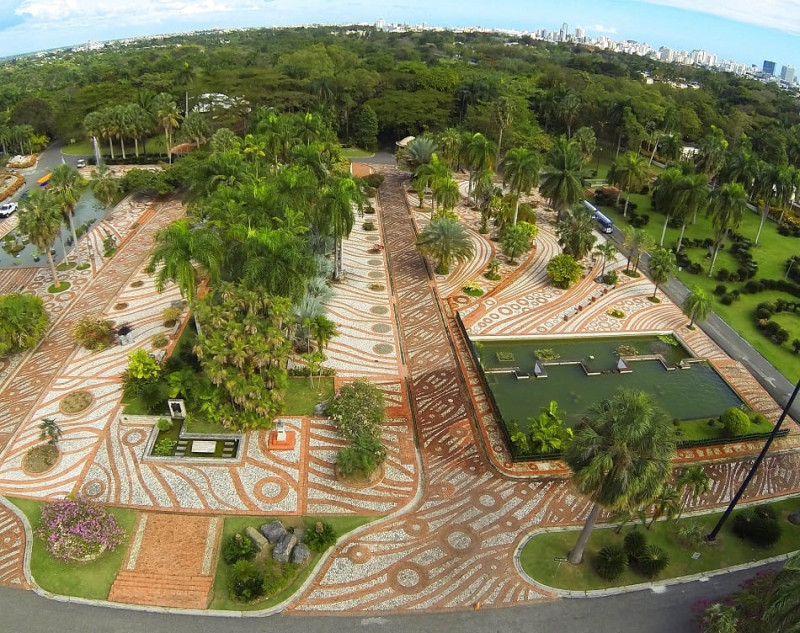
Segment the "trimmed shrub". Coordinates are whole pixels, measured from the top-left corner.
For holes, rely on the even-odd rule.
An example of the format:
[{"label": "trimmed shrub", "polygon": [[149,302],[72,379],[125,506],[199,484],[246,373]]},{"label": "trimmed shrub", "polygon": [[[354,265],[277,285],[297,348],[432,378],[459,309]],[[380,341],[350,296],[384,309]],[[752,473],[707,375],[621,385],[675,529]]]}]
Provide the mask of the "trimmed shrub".
[{"label": "trimmed shrub", "polygon": [[244,534],[237,533],[231,536],[225,544],[223,548],[223,559],[227,564],[232,565],[241,560],[252,560],[255,556],[257,552],[256,547],[252,540]]},{"label": "trimmed shrub", "polygon": [[666,552],[658,545],[652,544],[646,546],[640,555],[636,559],[637,566],[642,573],[649,578],[653,578],[663,571],[669,565],[669,558]]},{"label": "trimmed shrub", "polygon": [[157,423],[157,427],[160,432],[165,432],[171,430],[173,427],[173,420],[166,418],[160,418]]},{"label": "trimmed shrub", "polygon": [[87,349],[95,351],[105,349],[111,346],[116,340],[116,335],[114,322],[104,319],[99,316],[88,316],[79,320],[73,331],[73,337],[78,344]]},{"label": "trimmed shrub", "polygon": [[365,221],[362,226],[363,230],[366,231],[372,231],[376,230],[375,223],[372,221]]},{"label": "trimmed shrub", "polygon": [[167,336],[163,333],[158,333],[153,336],[152,342],[154,347],[159,348],[163,348],[168,344],[168,340]]},{"label": "trimmed shrub", "polygon": [[769,424],[769,420],[762,413],[756,412],[751,415],[751,424],[760,426]]},{"label": "trimmed shrub", "polygon": [[718,284],[715,288],[713,292],[716,296],[721,296],[727,293],[727,289],[726,285],[722,284]]},{"label": "trimmed shrub", "polygon": [[720,299],[720,300],[722,304],[727,306],[731,305],[734,302],[735,296],[729,293],[725,293]]},{"label": "trimmed shrub", "polygon": [[323,552],[333,545],[336,541],[338,537],[337,533],[329,523],[320,521],[316,524],[314,529],[310,530],[306,530],[305,537],[305,543],[312,551],[319,552]]},{"label": "trimmed shrub", "polygon": [[603,547],[599,552],[595,561],[595,570],[600,577],[609,581],[613,581],[621,575],[628,563],[628,558],[623,548],[617,545]]},{"label": "trimmed shrub", "polygon": [[618,278],[618,273],[614,270],[607,272],[603,277],[603,281],[608,285],[616,285]]},{"label": "trimmed shrub", "polygon": [[766,548],[770,547],[780,539],[781,533],[781,527],[774,510],[769,506],[764,505],[754,508],[748,508],[740,512],[735,516],[733,524],[733,531],[738,537],[748,541],[757,546]]},{"label": "trimmed shrub", "polygon": [[167,307],[162,312],[162,319],[164,327],[173,327],[181,316],[182,312],[181,308],[175,307]]},{"label": "trimmed shrub", "polygon": [[625,537],[624,542],[624,551],[630,561],[636,560],[644,551],[647,545],[646,541],[646,537],[644,533],[637,530],[629,532]]},{"label": "trimmed shrub", "polygon": [[745,412],[740,409],[735,407],[731,407],[722,414],[721,419],[727,437],[733,437],[746,434],[750,426],[750,418]]},{"label": "trimmed shrub", "polygon": [[264,577],[261,571],[249,560],[242,559],[236,562],[231,569],[229,579],[229,588],[231,596],[236,600],[245,601],[251,601],[261,597],[264,593]]}]

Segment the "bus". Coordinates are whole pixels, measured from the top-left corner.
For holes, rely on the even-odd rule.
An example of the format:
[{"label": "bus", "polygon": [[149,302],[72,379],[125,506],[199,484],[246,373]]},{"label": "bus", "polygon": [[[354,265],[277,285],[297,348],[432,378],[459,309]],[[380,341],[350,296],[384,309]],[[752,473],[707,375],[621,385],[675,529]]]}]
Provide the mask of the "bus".
[{"label": "bus", "polygon": [[37,180],[37,185],[41,188],[46,188],[52,176],[52,173],[49,173]]},{"label": "bus", "polygon": [[582,204],[592,214],[592,218],[597,222],[602,233],[609,234],[613,233],[614,227],[613,221],[605,215],[593,205],[586,200],[584,200]]}]

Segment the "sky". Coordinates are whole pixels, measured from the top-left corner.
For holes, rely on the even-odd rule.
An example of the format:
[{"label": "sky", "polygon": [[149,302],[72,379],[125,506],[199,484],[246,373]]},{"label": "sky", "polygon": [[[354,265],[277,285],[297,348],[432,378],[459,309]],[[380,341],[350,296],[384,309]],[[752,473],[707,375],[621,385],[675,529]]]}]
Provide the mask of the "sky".
[{"label": "sky", "polygon": [[616,40],[630,39],[680,50],[704,49],[721,57],[760,66],[766,58],[776,62],[778,72],[783,64],[800,69],[800,0],[560,0],[495,0],[490,2],[471,0],[195,0],[0,0],[0,57],[65,46],[137,36],[172,33],[211,28],[281,26],[314,23],[371,23],[380,18],[393,22],[453,27],[478,26],[534,31],[541,28],[557,31],[565,21],[572,33],[579,25],[592,37],[604,35]]}]

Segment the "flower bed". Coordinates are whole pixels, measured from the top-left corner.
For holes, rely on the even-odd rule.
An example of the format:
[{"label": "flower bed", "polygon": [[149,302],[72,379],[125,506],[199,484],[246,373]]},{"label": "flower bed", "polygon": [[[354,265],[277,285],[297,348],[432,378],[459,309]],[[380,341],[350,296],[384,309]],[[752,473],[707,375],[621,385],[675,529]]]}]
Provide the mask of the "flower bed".
[{"label": "flower bed", "polygon": [[45,542],[47,550],[52,556],[64,560],[88,560],[106,550],[113,550],[124,540],[125,532],[118,524],[114,516],[106,511],[104,507],[79,497],[50,502],[42,506],[41,521],[36,533]]}]

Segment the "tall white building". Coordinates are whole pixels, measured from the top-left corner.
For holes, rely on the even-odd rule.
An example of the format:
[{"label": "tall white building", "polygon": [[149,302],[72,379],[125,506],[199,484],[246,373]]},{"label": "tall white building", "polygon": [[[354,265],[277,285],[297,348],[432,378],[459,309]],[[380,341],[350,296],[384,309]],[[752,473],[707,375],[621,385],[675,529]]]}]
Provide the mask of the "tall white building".
[{"label": "tall white building", "polygon": [[782,66],[780,76],[782,80],[791,85],[795,84],[796,76],[796,72],[794,67],[788,66]]},{"label": "tall white building", "polygon": [[578,42],[583,42],[585,37],[585,31],[582,27],[577,27],[575,31],[575,37]]},{"label": "tall white building", "polygon": [[567,40],[568,35],[569,31],[568,29],[568,25],[565,21],[565,23],[563,23],[559,34],[559,41],[563,42]]}]

